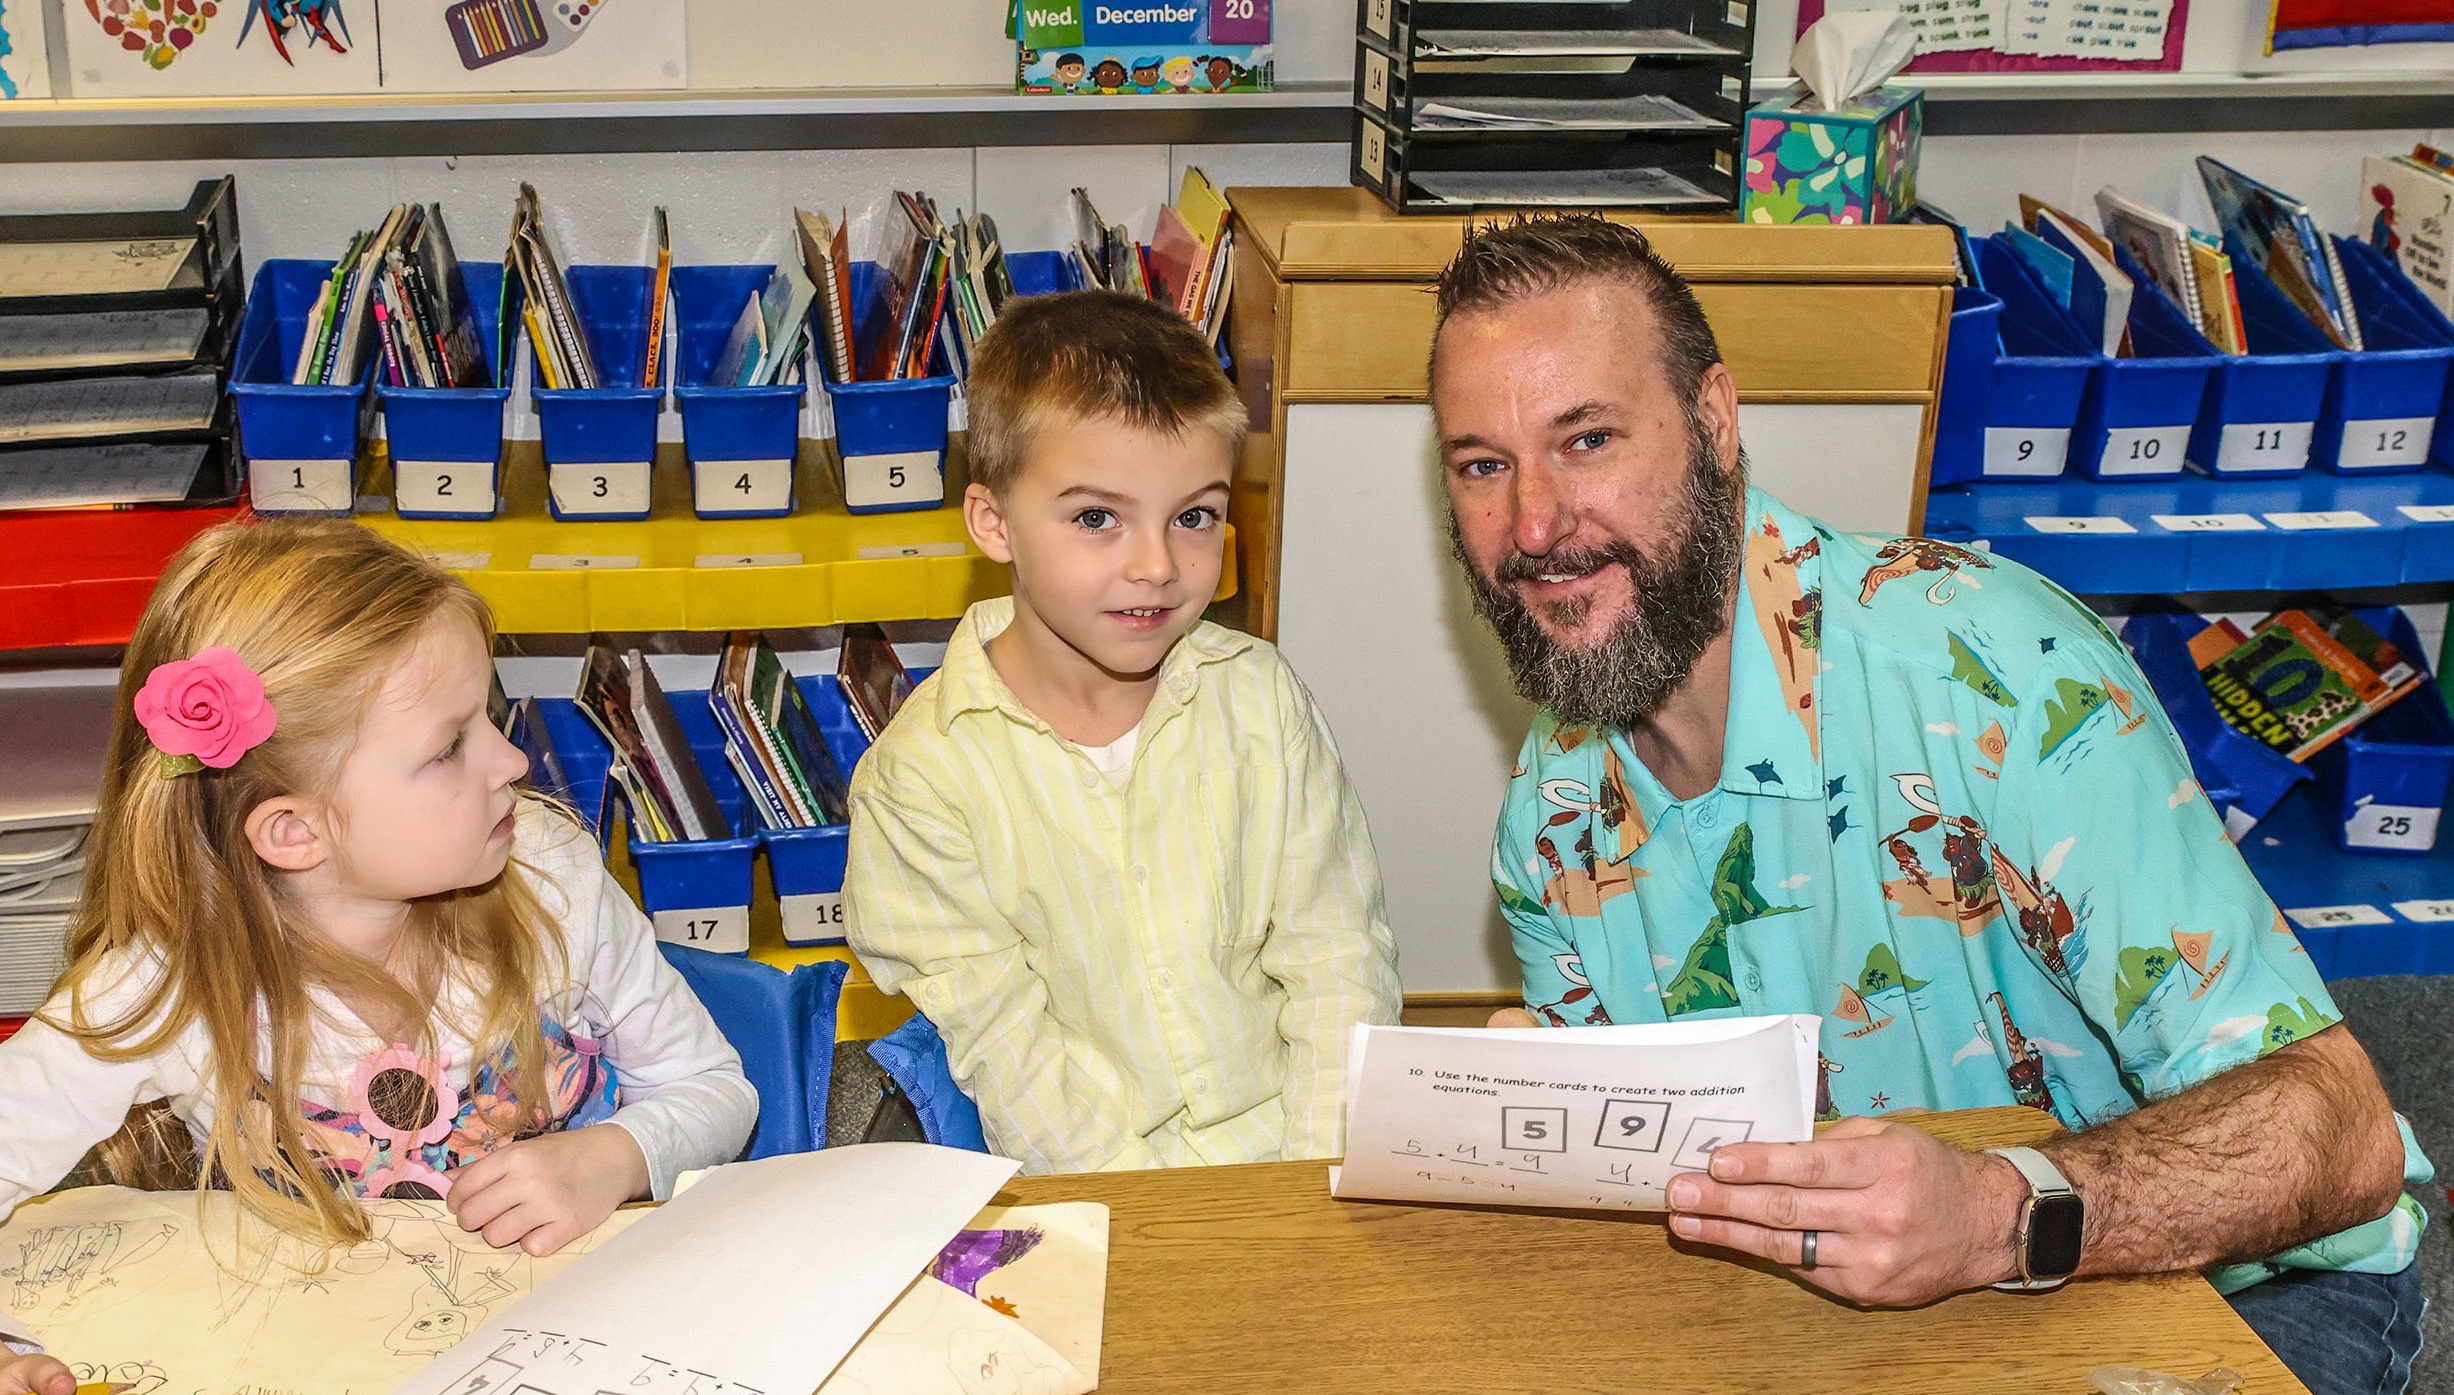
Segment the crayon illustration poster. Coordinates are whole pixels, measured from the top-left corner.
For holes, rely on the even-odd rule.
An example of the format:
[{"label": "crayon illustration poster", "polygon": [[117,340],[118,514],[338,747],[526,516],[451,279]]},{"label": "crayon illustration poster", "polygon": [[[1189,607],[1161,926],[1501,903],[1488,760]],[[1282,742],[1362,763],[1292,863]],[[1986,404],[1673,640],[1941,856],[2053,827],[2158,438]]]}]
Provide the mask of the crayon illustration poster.
[{"label": "crayon illustration poster", "polygon": [[382,0],[384,89],[437,92],[673,89],[685,86],[688,74],[684,0]]}]

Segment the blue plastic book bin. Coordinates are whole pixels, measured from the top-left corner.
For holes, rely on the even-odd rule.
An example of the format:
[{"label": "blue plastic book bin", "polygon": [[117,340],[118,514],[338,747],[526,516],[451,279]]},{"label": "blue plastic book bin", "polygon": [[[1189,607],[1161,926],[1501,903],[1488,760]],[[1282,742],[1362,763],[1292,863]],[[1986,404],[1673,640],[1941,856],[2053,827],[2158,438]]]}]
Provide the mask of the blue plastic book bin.
[{"label": "blue plastic book bin", "polygon": [[2454,463],[2454,436],[2445,431],[2450,409],[2454,409],[2454,324],[2386,255],[2366,243],[2336,237],[2339,257],[2370,347],[2402,352],[2427,353],[2445,361],[2448,377],[2440,391],[2437,418],[2430,424],[2428,459]]},{"label": "blue plastic book bin", "polygon": [[2039,479],[2061,476],[2072,458],[2081,407],[2102,357],[1999,234],[1978,243],[1979,264],[1989,292],[2000,299],[2000,355],[1995,361],[1987,407],[1979,478]]},{"label": "blue plastic book bin", "polygon": [[249,466],[251,505],[259,512],[311,512],[345,516],[354,508],[357,458],[376,404],[368,390],[374,376],[371,360],[353,383],[320,386],[291,384],[310,317],[317,314],[334,262],[275,258],[259,267],[242,321],[230,381],[241,441]]},{"label": "blue plastic book bin", "polygon": [[743,265],[675,267],[671,279],[678,325],[677,398],[692,479],[694,512],[705,518],[785,516],[794,510],[800,415],[809,389],[802,383],[749,387],[710,382],[733,328],[752,296],[766,289],[773,267]]},{"label": "blue plastic book bin", "polygon": [[[2423,855],[2433,849],[2454,773],[2454,724],[2433,676],[2391,706],[2311,758],[2322,807],[2330,812],[2329,825],[2339,847],[2348,852],[2384,851]],[[2413,626],[2400,609],[2359,610],[2360,617],[2425,669],[2427,660]]]},{"label": "blue plastic book bin", "polygon": [[[821,371],[834,422],[836,483],[848,511],[857,514],[931,509],[945,505],[944,463],[952,392],[957,380],[950,367],[942,337],[931,355],[933,377],[840,383]],[[885,313],[884,279],[873,262],[855,261],[850,280],[856,330],[855,362],[867,364],[884,338],[896,332]]]},{"label": "blue plastic book bin", "polygon": [[643,368],[652,270],[643,267],[573,266],[566,273],[574,311],[605,385],[593,390],[543,388],[541,371],[535,393],[548,480],[549,507],[556,519],[642,519],[649,513],[661,391],[638,387]]},{"label": "blue plastic book bin", "polygon": [[[383,410],[394,481],[394,511],[404,518],[491,519],[500,511],[502,440],[509,386],[448,388],[397,386],[384,382],[379,368],[376,391]],[[481,337],[479,359],[491,381],[499,315],[500,278],[481,274],[463,277]]]},{"label": "blue plastic book bin", "polygon": [[[2186,748],[2196,778],[2235,836],[2268,814],[2294,786],[2312,777],[2309,769],[2236,730],[2218,712],[2188,653],[2187,640],[2205,625],[2195,617],[2155,613],[2136,616],[2124,628],[2123,636]],[[2217,801],[2218,791],[2229,793],[2230,803]]]},{"label": "blue plastic book bin", "polygon": [[1958,484],[1981,477],[1999,341],[2002,300],[1981,288],[1963,286],[1955,289],[1929,480],[1935,486]]},{"label": "blue plastic book bin", "polygon": [[2363,353],[2340,350],[2249,258],[2236,239],[2226,239],[2252,353],[2323,354],[2330,359],[2332,371],[2310,450],[2310,464],[2338,473],[2364,473],[2415,468],[2426,461],[2435,419],[2443,404],[2450,355],[2444,346],[2391,347],[2411,343],[2388,324],[2384,339]]},{"label": "blue plastic book bin", "polygon": [[[848,824],[782,829],[763,829],[725,753],[722,736],[705,690],[668,692],[668,698],[699,767],[737,837],[649,844],[634,836],[628,846],[640,875],[641,896],[663,940],[721,953],[745,954],[755,858],[763,851],[787,943],[799,946],[843,944],[845,938],[842,891],[848,856]],[[572,797],[603,838],[608,832],[610,748],[570,699],[540,699],[538,705],[570,781]],[[848,780],[869,747],[833,674],[796,679],[829,751]],[[915,683],[929,675],[926,669],[912,671]]]},{"label": "blue plastic book bin", "polygon": [[2083,473],[2098,480],[2172,478],[2181,474],[2212,378],[2225,360],[2170,301],[2119,248],[2116,259],[2133,280],[2134,292],[2126,324],[2132,355],[2105,359],[2081,408],[2073,464]]}]

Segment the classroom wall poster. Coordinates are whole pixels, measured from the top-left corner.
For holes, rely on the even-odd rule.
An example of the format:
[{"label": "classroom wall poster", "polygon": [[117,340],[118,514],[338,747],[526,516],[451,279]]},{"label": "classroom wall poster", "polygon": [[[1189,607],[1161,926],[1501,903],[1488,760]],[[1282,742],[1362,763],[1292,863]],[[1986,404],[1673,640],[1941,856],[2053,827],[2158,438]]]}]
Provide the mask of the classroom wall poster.
[{"label": "classroom wall poster", "polygon": [[2454,41],[2454,0],[2271,0],[2268,54],[2281,50],[2370,45],[2388,43]]},{"label": "classroom wall poster", "polygon": [[[65,0],[73,91],[79,97],[323,95],[387,92],[593,91],[679,88],[687,82],[684,0],[557,0]],[[0,0],[9,16],[33,0]]]},{"label": "classroom wall poster", "polygon": [[378,91],[377,23],[372,0],[63,0],[72,93],[78,97],[327,95]]},{"label": "classroom wall poster", "polygon": [[1881,10],[1901,12],[1918,36],[1918,54],[1903,70],[1908,74],[2018,72],[2179,71],[2188,0],[1799,0],[1799,32],[1831,11]]},{"label": "classroom wall poster", "polygon": [[667,89],[684,87],[688,74],[684,0],[379,0],[382,13],[382,79],[385,90],[440,92]]},{"label": "classroom wall poster", "polygon": [[48,61],[42,7],[38,0],[0,0],[0,100],[45,98],[51,95]]}]

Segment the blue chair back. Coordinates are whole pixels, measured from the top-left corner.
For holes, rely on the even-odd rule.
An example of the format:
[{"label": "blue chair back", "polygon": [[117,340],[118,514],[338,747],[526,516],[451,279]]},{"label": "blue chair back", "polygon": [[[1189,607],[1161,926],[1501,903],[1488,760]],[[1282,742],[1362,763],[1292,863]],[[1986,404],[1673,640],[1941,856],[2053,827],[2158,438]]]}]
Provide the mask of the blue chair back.
[{"label": "blue chair back", "polygon": [[760,1115],[744,1160],[824,1148],[840,990],[850,967],[842,961],[803,965],[786,972],[752,960],[671,944],[660,944],[660,949],[693,990],[739,1055],[760,1102]]},{"label": "blue chair back", "polygon": [[868,1052],[912,1103],[929,1143],[988,1153],[978,1110],[952,1078],[946,1047],[935,1026],[922,1014],[915,1012],[899,1029],[871,1044]]}]

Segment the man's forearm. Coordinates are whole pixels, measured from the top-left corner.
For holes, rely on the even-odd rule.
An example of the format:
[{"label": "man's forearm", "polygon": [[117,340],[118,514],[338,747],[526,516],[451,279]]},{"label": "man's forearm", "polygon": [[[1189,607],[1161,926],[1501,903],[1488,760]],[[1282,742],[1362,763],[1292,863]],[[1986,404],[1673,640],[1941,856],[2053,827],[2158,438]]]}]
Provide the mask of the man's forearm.
[{"label": "man's forearm", "polygon": [[2311,1240],[2376,1218],[2391,1208],[2401,1188],[2402,1148],[2390,1105],[2367,1055],[2340,1024],[2133,1113],[2043,1147],[2085,1201],[2087,1218],[2082,1270],[2089,1273],[2133,1273],[2193,1269],[2265,1258]]}]

